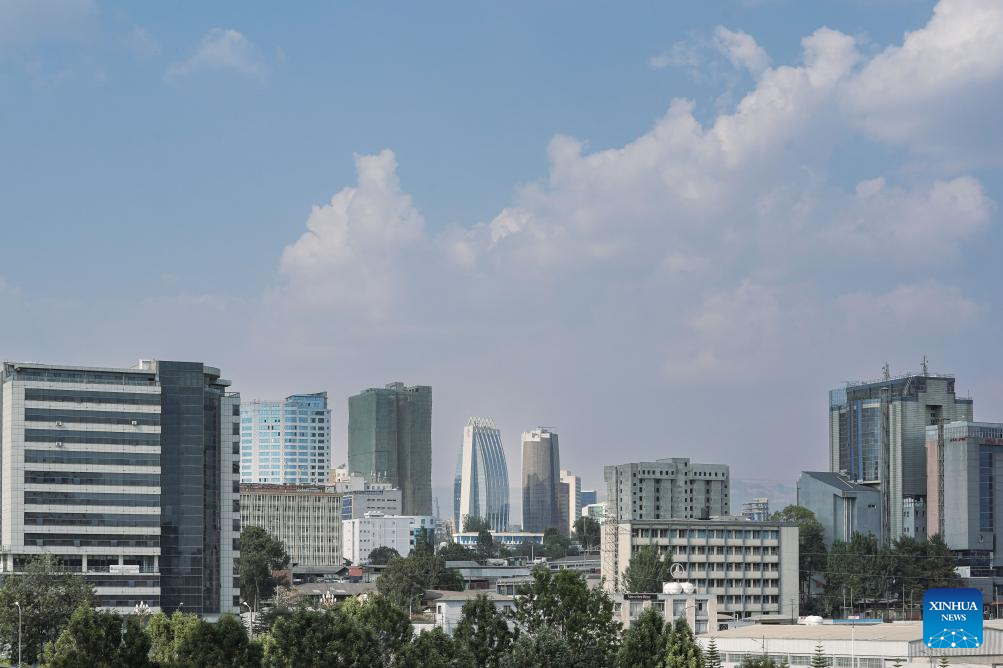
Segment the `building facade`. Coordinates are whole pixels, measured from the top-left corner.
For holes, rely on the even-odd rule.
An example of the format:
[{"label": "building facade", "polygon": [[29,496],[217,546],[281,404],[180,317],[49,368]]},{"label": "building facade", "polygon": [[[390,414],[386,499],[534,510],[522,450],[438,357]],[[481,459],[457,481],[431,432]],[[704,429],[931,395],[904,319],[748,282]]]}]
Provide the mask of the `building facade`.
[{"label": "building facade", "polygon": [[371,551],[382,546],[393,548],[402,556],[407,556],[415,546],[417,540],[423,536],[431,545],[435,545],[435,518],[428,516],[385,516],[379,513],[369,513],[365,517],[349,520],[344,520],[342,526],[342,555],[354,565],[364,564],[368,562]]},{"label": "building facade", "polygon": [[560,513],[559,480],[560,465],[558,435],[543,427],[522,434],[522,460],[523,530],[531,532],[544,532],[547,528],[567,526]]},{"label": "building facade", "polygon": [[607,516],[616,520],[703,519],[730,514],[730,484],[728,465],[694,463],[687,458],[668,458],[649,462],[631,463],[604,467],[604,475],[607,486]]},{"label": "building facade", "polygon": [[572,535],[574,531],[574,526],[581,514],[582,503],[581,478],[568,470],[562,469],[560,473],[560,507],[562,518],[565,518],[567,535]]},{"label": "building facade", "polygon": [[343,520],[363,517],[367,513],[380,513],[384,515],[402,515],[402,497],[401,490],[393,488],[390,483],[368,478],[360,474],[349,474],[346,468],[339,468],[332,471],[331,481],[327,487],[327,491],[336,492],[341,496]]},{"label": "building facade", "polygon": [[760,497],[751,500],[742,504],[741,516],[752,521],[766,521],[770,517],[769,499],[764,497]]},{"label": "building facade", "polygon": [[283,542],[292,562],[301,567],[326,566],[341,566],[342,496],[321,486],[299,485],[275,485],[253,483],[240,485],[241,526],[257,526]]},{"label": "building facade", "polygon": [[[882,380],[848,384],[829,393],[830,417],[830,471],[838,473],[843,472],[849,480],[876,488],[881,494],[880,520],[882,541],[887,544],[903,535],[924,538],[915,532],[923,526],[923,516],[916,516],[917,500],[921,506],[927,492],[926,449],[926,426],[954,421],[972,421],[974,404],[971,399],[956,396],[954,376],[928,373],[924,360],[924,372],[894,378],[886,371]],[[907,499],[911,499],[909,523],[905,518]]]},{"label": "building facade", "polygon": [[598,502],[600,503],[589,504],[583,507],[581,513],[583,517],[587,517],[600,522],[605,518],[607,502]]},{"label": "building facade", "polygon": [[582,490],[580,498],[581,504],[583,508],[588,505],[598,503],[597,490]]},{"label": "building facade", "polygon": [[323,484],[328,478],[331,453],[331,413],[326,392],[292,395],[281,401],[245,401],[242,408],[241,425],[241,483],[294,484]]},{"label": "building facade", "polygon": [[432,515],[431,474],[431,436],[432,388],[428,386],[406,386],[398,381],[383,388],[371,388],[349,398],[348,451],[348,464],[350,472],[382,479],[401,490],[403,513],[411,515]]},{"label": "building facade", "polygon": [[708,520],[637,520],[606,524],[603,529],[601,554],[604,585],[610,592],[622,591],[622,578],[631,558],[642,546],[654,545],[660,553],[672,553],[672,574],[675,579],[692,583],[698,591],[717,596],[718,611],[733,615],[736,619],[762,615],[776,615],[796,619],[798,615],[799,586],[798,561],[798,527],[793,523],[774,521],[755,523],[739,518]]},{"label": "building facade", "polygon": [[67,570],[81,573],[94,585],[102,607],[126,612],[142,601],[154,609],[183,610],[208,617],[239,610],[238,560],[240,524],[239,495],[239,395],[230,392],[218,369],[196,363],[144,360],[132,368],[101,368],[4,362],[0,379],[0,506],[2,514],[0,572],[17,573],[29,557],[44,553],[55,554]]},{"label": "building facade", "polygon": [[848,542],[854,533],[871,534],[881,541],[880,506],[880,493],[872,487],[855,483],[836,473],[804,471],[797,482],[797,504],[813,512],[823,528],[825,544],[830,548],[834,540]]},{"label": "building facade", "polygon": [[694,591],[686,592],[682,583],[673,583],[665,593],[617,593],[613,595],[615,616],[623,625],[624,629],[628,629],[647,608],[654,607],[660,611],[664,620],[670,623],[679,618],[684,619],[695,634],[713,633],[719,630],[716,596]]},{"label": "building facade", "polygon": [[[517,547],[525,543],[542,544],[544,535],[543,533],[538,533],[519,531],[490,531],[494,543],[503,545],[507,547]],[[452,542],[468,547],[476,547],[478,544],[479,532],[457,532],[452,535]]]},{"label": "building facade", "polygon": [[464,429],[463,441],[458,457],[456,475],[454,481],[454,526],[462,530],[465,517],[476,517],[486,520],[492,531],[505,531],[509,524],[509,487],[507,463],[499,431],[490,419],[471,418]]}]

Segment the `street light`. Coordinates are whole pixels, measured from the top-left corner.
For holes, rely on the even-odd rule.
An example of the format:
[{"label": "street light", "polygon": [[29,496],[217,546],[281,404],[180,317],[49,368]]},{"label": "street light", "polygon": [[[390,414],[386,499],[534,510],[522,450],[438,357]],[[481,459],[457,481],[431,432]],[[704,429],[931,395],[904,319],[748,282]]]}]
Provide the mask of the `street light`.
[{"label": "street light", "polygon": [[134,611],[136,615],[139,619],[142,627],[144,623],[146,616],[150,614],[150,609],[149,605],[144,602],[146,601],[141,601],[135,606]]},{"label": "street light", "polygon": [[18,613],[18,666],[21,666],[22,662],[22,609],[19,602],[15,601],[14,605],[17,607]]},{"label": "street light", "polygon": [[244,606],[246,606],[249,612],[250,626],[250,637],[254,638],[253,637],[254,631],[254,613],[249,603],[243,601],[240,603]]}]

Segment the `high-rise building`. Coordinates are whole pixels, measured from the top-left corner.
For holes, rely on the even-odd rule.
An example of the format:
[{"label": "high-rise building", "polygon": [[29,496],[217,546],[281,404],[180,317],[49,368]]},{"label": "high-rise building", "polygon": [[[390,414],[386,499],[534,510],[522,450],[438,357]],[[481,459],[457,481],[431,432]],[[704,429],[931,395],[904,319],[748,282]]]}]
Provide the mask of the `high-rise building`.
[{"label": "high-rise building", "polygon": [[257,526],[283,542],[291,561],[301,567],[330,566],[341,567],[342,496],[321,486],[305,485],[241,484],[240,490],[241,526]]},{"label": "high-rise building", "polygon": [[499,431],[490,419],[471,418],[465,426],[463,440],[458,457],[454,488],[454,525],[461,531],[465,517],[478,517],[487,521],[491,531],[502,532],[509,528],[509,489],[507,463]]},{"label": "high-rise building", "polygon": [[542,427],[522,434],[522,459],[523,531],[532,532],[542,532],[551,527],[560,528],[567,525],[560,512],[559,481],[560,464],[558,438],[557,434]]},{"label": "high-rise building", "polygon": [[880,540],[880,494],[875,488],[855,483],[836,473],[806,471],[801,473],[797,486],[797,504],[813,512],[823,528],[825,545],[830,548],[834,540],[848,542],[854,534],[873,535]]},{"label": "high-rise building", "polygon": [[281,401],[245,401],[242,406],[241,429],[241,482],[248,483],[293,484],[323,484],[328,479],[331,450],[331,413],[326,392],[292,395]]},{"label": "high-rise building", "polygon": [[562,469],[560,473],[560,503],[561,513],[565,523],[565,532],[570,536],[574,531],[574,524],[580,517],[582,505],[581,478],[568,470]]},{"label": "high-rise building", "polygon": [[604,467],[604,475],[607,486],[607,517],[616,521],[688,518],[701,519],[730,515],[729,484],[729,467],[725,465],[696,463],[687,458],[667,458],[649,462],[631,463]]},{"label": "high-rise building", "polygon": [[432,515],[431,472],[431,433],[432,389],[428,386],[406,386],[398,381],[383,388],[371,388],[349,398],[348,451],[349,472],[382,478],[401,490],[403,511],[406,515]]},{"label": "high-rise building", "polygon": [[580,498],[582,508],[589,505],[594,504],[598,502],[597,494],[597,490],[582,490]]},{"label": "high-rise building", "polygon": [[240,524],[239,493],[239,395],[227,391],[230,382],[222,379],[219,370],[197,363],[142,360],[135,368],[101,368],[4,362],[0,376],[0,535],[0,572],[17,573],[29,557],[43,553],[57,554],[66,569],[81,573],[94,584],[102,606],[126,612],[142,601],[154,609],[189,612],[210,617],[239,610],[238,560]]},{"label": "high-rise building", "polygon": [[925,498],[927,490],[926,451],[926,427],[944,422],[973,420],[973,399],[956,397],[954,376],[928,373],[925,359],[922,373],[892,377],[886,368],[882,380],[848,384],[829,393],[830,417],[830,471],[843,474],[851,481],[877,488],[881,494],[881,537],[886,544],[903,535],[924,536],[915,534],[925,525]]},{"label": "high-rise building", "polygon": [[741,516],[752,521],[764,521],[769,519],[770,511],[768,498],[762,497],[757,497],[742,504]]}]

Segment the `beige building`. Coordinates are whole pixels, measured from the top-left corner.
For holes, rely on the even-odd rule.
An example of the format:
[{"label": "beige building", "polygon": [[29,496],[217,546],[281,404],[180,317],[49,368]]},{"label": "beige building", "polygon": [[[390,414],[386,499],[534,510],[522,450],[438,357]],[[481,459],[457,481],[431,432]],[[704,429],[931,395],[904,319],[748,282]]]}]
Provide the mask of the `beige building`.
[{"label": "beige building", "polygon": [[342,562],[341,538],[342,520],[342,495],[327,490],[323,487],[307,485],[241,484],[240,489],[242,526],[258,526],[283,542],[290,556],[291,562],[303,566],[340,566]]}]

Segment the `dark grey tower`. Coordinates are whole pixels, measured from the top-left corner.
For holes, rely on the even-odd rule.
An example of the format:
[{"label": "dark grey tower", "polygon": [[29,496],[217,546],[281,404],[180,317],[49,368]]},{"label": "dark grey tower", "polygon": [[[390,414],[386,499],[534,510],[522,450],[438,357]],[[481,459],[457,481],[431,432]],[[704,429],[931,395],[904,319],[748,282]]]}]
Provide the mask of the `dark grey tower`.
[{"label": "dark grey tower", "polygon": [[407,515],[432,515],[431,474],[431,431],[432,389],[428,386],[406,386],[398,381],[383,388],[371,388],[349,398],[348,443],[348,464],[350,472],[383,477],[402,491],[402,514]]},{"label": "dark grey tower", "polygon": [[560,469],[558,435],[543,427],[522,434],[522,479],[523,501],[523,531],[542,532],[551,527],[560,528],[566,524],[562,519],[559,499]]}]

